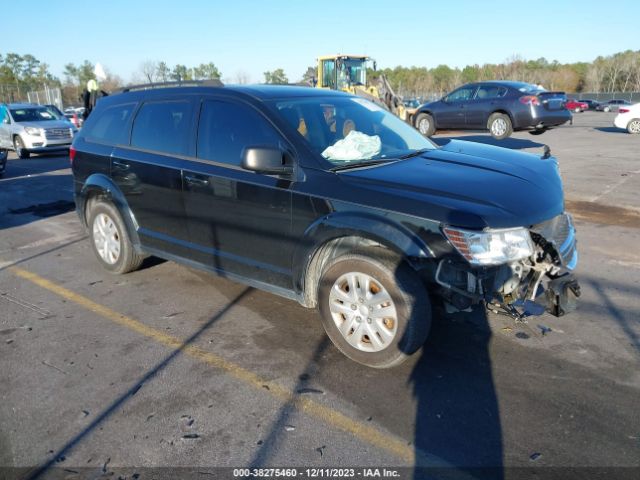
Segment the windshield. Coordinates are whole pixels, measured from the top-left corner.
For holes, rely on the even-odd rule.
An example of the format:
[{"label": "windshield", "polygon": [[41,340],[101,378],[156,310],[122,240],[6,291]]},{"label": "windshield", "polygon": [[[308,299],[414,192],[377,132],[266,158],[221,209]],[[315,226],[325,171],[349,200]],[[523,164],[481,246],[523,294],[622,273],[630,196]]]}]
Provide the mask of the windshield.
[{"label": "windshield", "polygon": [[337,74],[338,85],[338,89],[343,89],[353,85],[366,85],[366,61],[359,59],[355,59],[353,60],[344,60],[337,62],[338,76]]},{"label": "windshield", "polygon": [[304,98],[277,102],[275,106],[280,115],[306,140],[312,149],[336,166],[381,160],[396,159],[420,150],[437,148],[434,144],[397,117],[370,101],[355,97],[330,97],[326,98]]},{"label": "windshield", "polygon": [[15,122],[20,122],[39,121],[43,121],[56,120],[56,116],[45,107],[38,107],[34,108],[28,108],[14,109],[10,110],[12,116]]}]

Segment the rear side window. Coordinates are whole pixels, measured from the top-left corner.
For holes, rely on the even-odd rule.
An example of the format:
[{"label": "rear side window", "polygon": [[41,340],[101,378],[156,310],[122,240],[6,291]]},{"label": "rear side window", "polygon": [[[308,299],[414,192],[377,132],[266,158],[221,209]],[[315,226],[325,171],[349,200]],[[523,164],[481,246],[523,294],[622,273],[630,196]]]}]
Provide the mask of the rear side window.
[{"label": "rear side window", "polygon": [[135,118],[133,125],[131,139],[131,145],[139,148],[157,151],[170,154],[187,155],[189,151],[189,142],[191,127],[192,110],[191,103],[187,101],[165,101],[163,102],[152,102],[143,104]]},{"label": "rear side window", "polygon": [[197,158],[235,165],[240,165],[244,148],[251,146],[271,146],[278,147],[280,143],[280,135],[264,117],[247,105],[216,101],[204,101],[201,112],[198,131],[197,152]]},{"label": "rear side window", "polygon": [[100,112],[94,112],[92,117],[86,126],[83,127],[83,135],[86,140],[115,145],[118,144],[128,144],[128,133],[129,120],[136,105],[135,103],[119,105],[107,108]]},{"label": "rear side window", "polygon": [[507,92],[507,88],[500,86],[481,86],[476,94],[476,99],[493,99],[500,98],[505,96]]}]

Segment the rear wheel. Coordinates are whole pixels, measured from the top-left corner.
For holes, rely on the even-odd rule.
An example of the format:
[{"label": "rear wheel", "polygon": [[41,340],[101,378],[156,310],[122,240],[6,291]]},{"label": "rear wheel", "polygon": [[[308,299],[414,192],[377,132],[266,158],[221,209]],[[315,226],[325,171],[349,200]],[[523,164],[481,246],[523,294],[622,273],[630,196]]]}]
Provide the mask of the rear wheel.
[{"label": "rear wheel", "polygon": [[612,109],[608,106],[607,106],[603,108],[603,111],[606,112],[610,112],[611,110]]},{"label": "rear wheel", "polygon": [[429,114],[425,113],[421,113],[416,116],[415,125],[416,129],[423,135],[428,137],[432,136],[435,132],[435,125],[433,117]]},{"label": "rear wheel", "polygon": [[16,153],[17,156],[21,159],[26,159],[30,157],[30,153],[25,147],[24,143],[19,135],[14,138],[14,149]]},{"label": "rear wheel", "polygon": [[428,334],[431,322],[431,309],[428,296],[419,278],[409,266],[401,262],[390,262],[359,254],[350,254],[337,258],[326,267],[321,279],[319,289],[319,307],[324,328],[334,345],[349,358],[364,365],[376,368],[390,368],[401,363],[422,346]]},{"label": "rear wheel", "polygon": [[88,222],[93,250],[103,267],[113,273],[122,274],[136,270],[142,263],[144,256],[137,254],[131,241],[123,221],[118,211],[112,204],[105,202],[92,203]]},{"label": "rear wheel", "polygon": [[499,140],[504,139],[508,137],[512,134],[513,130],[512,124],[510,119],[508,115],[500,113],[494,113],[489,117],[488,124],[488,128],[491,134],[494,138]]},{"label": "rear wheel", "polygon": [[628,123],[627,127],[627,131],[631,134],[640,134],[640,119],[633,119]]}]

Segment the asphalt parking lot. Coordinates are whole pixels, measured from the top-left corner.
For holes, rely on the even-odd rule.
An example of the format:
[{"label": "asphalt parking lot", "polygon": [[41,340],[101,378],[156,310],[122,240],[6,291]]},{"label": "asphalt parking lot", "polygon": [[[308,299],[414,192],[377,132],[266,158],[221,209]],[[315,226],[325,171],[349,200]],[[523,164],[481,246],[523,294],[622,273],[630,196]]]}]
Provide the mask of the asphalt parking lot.
[{"label": "asphalt parking lot", "polygon": [[[566,478],[588,478],[595,467],[613,467],[610,478],[639,478],[640,462],[640,138],[611,127],[615,114],[588,112],[575,115],[573,124],[534,137],[523,131],[500,143],[484,133],[443,132],[433,139],[463,138],[541,154],[545,143],[559,160],[565,185],[567,210],[575,215],[581,259],[577,270],[583,294],[577,311],[566,317],[533,317],[526,325],[481,311],[452,315],[438,314],[426,345],[408,362],[393,370],[378,371],[361,366],[343,357],[326,338],[317,314],[285,299],[153,258],[141,270],[124,276],[111,276],[99,266],[73,209],[71,174],[66,156],[42,156],[18,161],[12,153],[4,178],[0,179],[0,476],[80,478],[149,478],[147,467],[186,467],[182,474],[213,471],[211,467],[444,467],[426,473],[455,479],[457,474],[481,478],[519,478],[522,474],[553,472]],[[422,475],[406,468],[398,471],[408,478]]]}]

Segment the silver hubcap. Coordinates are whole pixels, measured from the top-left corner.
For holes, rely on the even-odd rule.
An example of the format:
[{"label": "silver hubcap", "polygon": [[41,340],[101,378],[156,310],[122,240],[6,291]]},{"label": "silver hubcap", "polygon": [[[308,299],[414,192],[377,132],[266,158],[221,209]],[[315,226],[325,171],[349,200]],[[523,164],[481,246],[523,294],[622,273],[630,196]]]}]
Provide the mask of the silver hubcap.
[{"label": "silver hubcap", "polygon": [[393,301],[390,295],[381,283],[367,274],[356,272],[350,272],[339,277],[332,287],[329,298],[331,315],[336,326],[343,337],[352,347],[365,352],[376,352],[387,348],[393,341],[397,333],[397,312]]},{"label": "silver hubcap", "polygon": [[428,132],[430,125],[430,121],[426,118],[424,118],[419,121],[418,126],[419,130],[421,134],[426,135]]},{"label": "silver hubcap", "polygon": [[93,238],[96,249],[101,258],[108,264],[115,264],[119,257],[121,249],[121,242],[120,235],[116,226],[112,219],[104,213],[100,213],[95,218],[93,224]]},{"label": "silver hubcap", "polygon": [[496,136],[499,136],[504,135],[507,129],[507,125],[505,120],[501,118],[497,118],[499,119],[494,120],[491,126],[491,133]]},{"label": "silver hubcap", "polygon": [[640,133],[640,120],[635,120],[631,121],[628,127],[628,128],[630,132],[635,134]]}]

